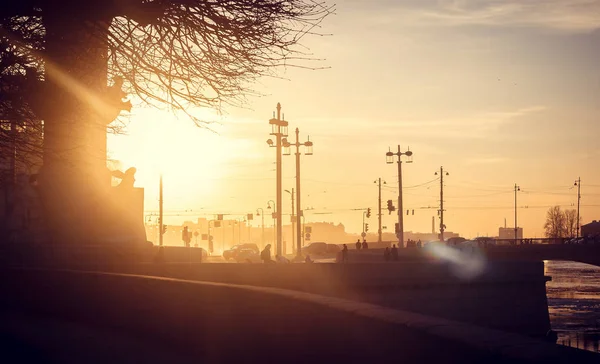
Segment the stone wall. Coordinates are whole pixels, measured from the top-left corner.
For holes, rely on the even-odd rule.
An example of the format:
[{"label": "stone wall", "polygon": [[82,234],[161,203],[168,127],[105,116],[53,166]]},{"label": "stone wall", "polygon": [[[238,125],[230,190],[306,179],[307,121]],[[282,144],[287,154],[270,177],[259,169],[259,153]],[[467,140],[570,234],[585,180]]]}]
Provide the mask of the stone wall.
[{"label": "stone wall", "polygon": [[[598,355],[545,344],[520,336],[378,307],[292,291],[113,274],[64,271],[13,270],[0,272],[0,307],[3,313],[13,313],[12,317],[27,317],[33,321],[43,322],[49,318],[67,323],[68,332],[61,332],[61,326],[53,325],[54,331],[43,339],[39,339],[48,330],[29,330],[22,342],[38,334],[38,347],[51,338],[55,343],[51,350],[76,354],[112,339],[111,334],[95,335],[97,343],[87,341],[85,346],[72,345],[61,338],[70,334],[74,327],[90,327],[103,332],[114,332],[120,337],[133,337],[146,345],[129,348],[149,352],[160,347],[195,362],[274,362],[299,363],[328,361],[350,363],[378,362],[428,363],[433,362],[456,363],[498,363],[567,362],[567,358],[584,363],[598,361]],[[8,327],[4,321],[0,323],[0,334],[12,334],[18,327]],[[110,362],[120,362],[117,354]],[[81,357],[66,354],[65,358]],[[182,361],[168,360],[173,363]]]}]

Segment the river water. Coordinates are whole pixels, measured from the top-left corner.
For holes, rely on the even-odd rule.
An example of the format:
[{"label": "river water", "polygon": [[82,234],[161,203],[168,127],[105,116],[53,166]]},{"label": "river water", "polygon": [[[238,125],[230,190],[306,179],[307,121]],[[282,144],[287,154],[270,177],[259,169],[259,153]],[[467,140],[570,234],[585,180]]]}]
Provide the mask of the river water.
[{"label": "river water", "polygon": [[552,329],[558,333],[558,343],[600,353],[600,267],[578,263],[561,261],[545,261],[545,275],[552,277],[552,281],[547,283],[547,293],[549,310]]}]

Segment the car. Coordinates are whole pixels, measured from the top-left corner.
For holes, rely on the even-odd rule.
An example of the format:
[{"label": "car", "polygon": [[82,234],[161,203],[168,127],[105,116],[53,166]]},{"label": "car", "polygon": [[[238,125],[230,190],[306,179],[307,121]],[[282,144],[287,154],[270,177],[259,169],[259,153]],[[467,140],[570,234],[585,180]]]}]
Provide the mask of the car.
[{"label": "car", "polygon": [[234,245],[232,248],[223,252],[223,258],[226,260],[233,259],[235,260],[240,250],[251,250],[255,252],[256,254],[260,254],[260,250],[256,244],[248,243],[246,244]]},{"label": "car", "polygon": [[309,244],[302,248],[302,253],[305,255],[325,255],[328,251],[327,244],[324,242],[314,242]]},{"label": "car", "polygon": [[457,246],[466,241],[468,239],[466,239],[462,237],[452,237],[448,239],[447,240],[447,245],[452,246]]},{"label": "car", "polygon": [[260,255],[253,249],[239,249],[235,257],[233,258],[239,263],[253,263],[260,262]]},{"label": "car", "polygon": [[335,244],[327,244],[327,251],[325,252],[329,253],[336,254],[341,251],[341,249],[339,245]]}]

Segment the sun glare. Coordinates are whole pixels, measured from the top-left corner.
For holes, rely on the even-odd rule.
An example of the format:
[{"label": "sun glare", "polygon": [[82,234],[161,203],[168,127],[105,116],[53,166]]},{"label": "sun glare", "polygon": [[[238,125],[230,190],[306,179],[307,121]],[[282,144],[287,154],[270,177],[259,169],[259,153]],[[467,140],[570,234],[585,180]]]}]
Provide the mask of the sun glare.
[{"label": "sun glare", "polygon": [[179,117],[167,111],[141,109],[133,114],[124,135],[116,135],[109,137],[109,149],[110,157],[120,162],[123,169],[133,167],[137,169],[136,186],[146,188],[151,194],[156,187],[161,173],[166,181],[165,192],[170,195],[172,201],[189,201],[189,205],[198,200],[205,201],[207,197],[215,194],[218,187],[215,182],[223,173],[222,168],[226,158],[224,138],[209,130],[195,126],[186,116]]}]

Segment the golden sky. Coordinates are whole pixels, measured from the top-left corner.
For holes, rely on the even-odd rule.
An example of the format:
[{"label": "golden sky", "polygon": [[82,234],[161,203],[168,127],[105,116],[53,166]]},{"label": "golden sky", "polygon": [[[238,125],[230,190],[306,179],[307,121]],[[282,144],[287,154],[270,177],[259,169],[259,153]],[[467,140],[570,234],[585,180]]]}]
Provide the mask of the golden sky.
[{"label": "golden sky", "polygon": [[[384,163],[388,147],[413,150],[413,164],[403,164],[404,208],[416,211],[404,219],[406,231],[429,232],[439,199],[439,182],[434,174],[442,166],[450,173],[444,179],[445,221],[448,230],[467,236],[496,235],[505,218],[509,227],[514,225],[514,183],[521,187],[517,202],[519,223],[527,237],[542,236],[545,212],[550,205],[576,206],[575,178],[582,177],[581,217],[584,223],[600,218],[600,182],[598,137],[600,130],[600,2],[580,0],[520,1],[444,1],[422,0],[396,1],[357,1],[337,1],[337,14],[327,20],[321,32],[332,36],[305,38],[304,44],[328,69],[314,71],[292,68],[278,70],[282,79],[264,78],[254,88],[266,96],[249,98],[247,109],[226,108],[221,116],[204,109],[193,112],[214,121],[210,130],[195,127],[191,122],[168,111],[136,106],[128,119],[127,135],[109,136],[110,157],[120,160],[124,167],[137,166],[136,186],[146,188],[146,210],[158,209],[158,175],[164,173],[166,222],[173,223],[222,212],[240,218],[275,199],[275,149],[266,145],[270,130],[268,121],[280,101],[291,132],[299,126],[303,142],[309,134],[314,144],[314,155],[302,157],[302,197],[307,221],[343,222],[350,232],[361,232],[362,213],[351,209],[377,207],[376,179],[382,177],[387,183],[383,191],[383,207],[388,199],[397,200],[397,166]],[[284,156],[284,190],[294,187],[294,156]],[[392,227],[398,216],[384,212],[383,224]],[[291,210],[289,195],[284,192],[284,214]],[[374,213],[369,222],[371,231],[376,231],[377,221]]]}]

